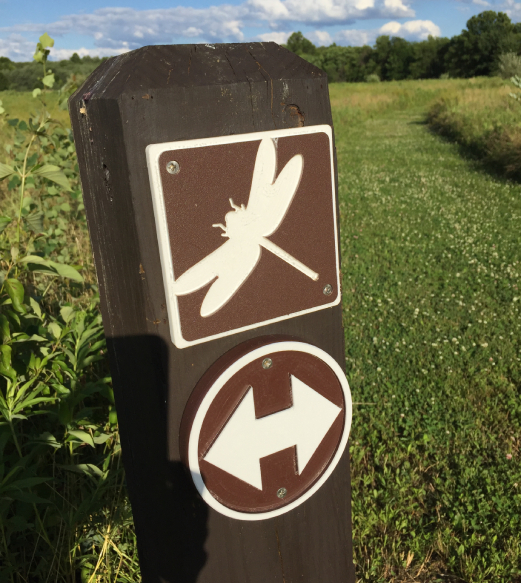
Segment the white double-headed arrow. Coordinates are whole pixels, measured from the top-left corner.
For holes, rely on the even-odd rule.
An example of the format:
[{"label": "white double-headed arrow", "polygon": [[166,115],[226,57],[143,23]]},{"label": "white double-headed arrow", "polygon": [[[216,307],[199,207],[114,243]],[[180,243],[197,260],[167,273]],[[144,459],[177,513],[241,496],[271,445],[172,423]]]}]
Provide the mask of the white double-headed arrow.
[{"label": "white double-headed arrow", "polygon": [[255,419],[255,410],[252,386],[248,391],[203,459],[208,462],[260,490],[263,488],[260,463],[259,459],[296,445],[297,451],[297,470],[300,475],[341,411],[340,408],[294,376],[290,374],[293,404],[290,408],[259,419]]}]

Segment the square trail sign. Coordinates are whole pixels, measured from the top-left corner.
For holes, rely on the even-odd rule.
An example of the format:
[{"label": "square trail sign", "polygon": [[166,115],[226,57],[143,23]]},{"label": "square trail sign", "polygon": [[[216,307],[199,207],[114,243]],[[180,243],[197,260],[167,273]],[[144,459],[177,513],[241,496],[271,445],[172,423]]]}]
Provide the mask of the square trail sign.
[{"label": "square trail sign", "polygon": [[246,134],[148,145],[147,158],[172,339],[178,349],[337,305],[341,300],[337,223],[331,126],[320,125]]}]

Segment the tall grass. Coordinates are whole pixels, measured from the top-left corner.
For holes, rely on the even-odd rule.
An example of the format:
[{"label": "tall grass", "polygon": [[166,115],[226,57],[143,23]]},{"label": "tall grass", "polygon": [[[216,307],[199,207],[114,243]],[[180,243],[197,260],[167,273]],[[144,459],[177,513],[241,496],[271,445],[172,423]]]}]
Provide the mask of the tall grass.
[{"label": "tall grass", "polygon": [[505,95],[509,92],[504,81],[497,78],[474,78],[468,79],[406,81],[396,81],[377,84],[367,83],[339,83],[330,85],[330,95],[333,112],[337,119],[351,124],[382,116],[389,112],[421,108],[426,109],[440,99],[451,99],[460,98],[463,102],[477,94],[487,97],[491,103],[497,101],[497,93]]},{"label": "tall grass", "polygon": [[517,179],[521,178],[521,104],[510,97],[513,88],[510,83],[503,81],[501,85],[491,87],[470,87],[455,95],[443,96],[430,106],[428,113],[428,123],[432,130],[458,143],[464,151],[480,160],[491,170]]}]

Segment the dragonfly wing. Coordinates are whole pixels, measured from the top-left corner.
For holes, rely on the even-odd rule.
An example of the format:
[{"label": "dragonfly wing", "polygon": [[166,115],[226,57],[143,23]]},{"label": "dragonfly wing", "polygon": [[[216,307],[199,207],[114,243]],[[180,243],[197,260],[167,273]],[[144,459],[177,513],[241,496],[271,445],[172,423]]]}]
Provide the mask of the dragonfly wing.
[{"label": "dragonfly wing", "polygon": [[213,315],[218,311],[233,297],[255,268],[259,260],[261,253],[260,245],[256,244],[248,244],[241,241],[231,241],[234,245],[234,253],[229,255],[226,261],[226,265],[220,270],[218,279],[211,286],[201,306],[201,317],[207,317]]},{"label": "dragonfly wing", "polygon": [[236,256],[236,252],[232,241],[228,240],[214,251],[190,268],[175,280],[173,287],[175,295],[180,296],[192,293],[202,288],[219,275],[224,270],[228,264],[229,260]]},{"label": "dragonfly wing", "polygon": [[295,155],[286,165],[275,181],[276,152],[275,145],[272,139],[266,138],[261,141],[258,151],[252,180],[252,184],[248,204],[246,210],[251,217],[254,229],[259,235],[268,236],[274,233],[284,219],[298,188],[302,174],[303,166],[303,157],[299,154]]}]

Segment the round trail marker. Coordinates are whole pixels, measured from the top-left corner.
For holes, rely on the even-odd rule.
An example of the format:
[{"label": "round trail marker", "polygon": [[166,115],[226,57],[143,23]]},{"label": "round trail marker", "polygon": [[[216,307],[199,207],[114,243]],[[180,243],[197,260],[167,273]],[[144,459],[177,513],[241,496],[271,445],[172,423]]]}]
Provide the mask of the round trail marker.
[{"label": "round trail marker", "polygon": [[343,371],[330,355],[313,345],[299,341],[274,340],[271,336],[252,350],[247,343],[219,359],[195,388],[182,423],[181,438],[186,445],[185,458],[196,486],[203,499],[216,510],[227,516],[244,520],[261,520],[285,513],[306,501],[318,490],[331,474],[343,454],[349,435],[352,411],[350,390]]}]

